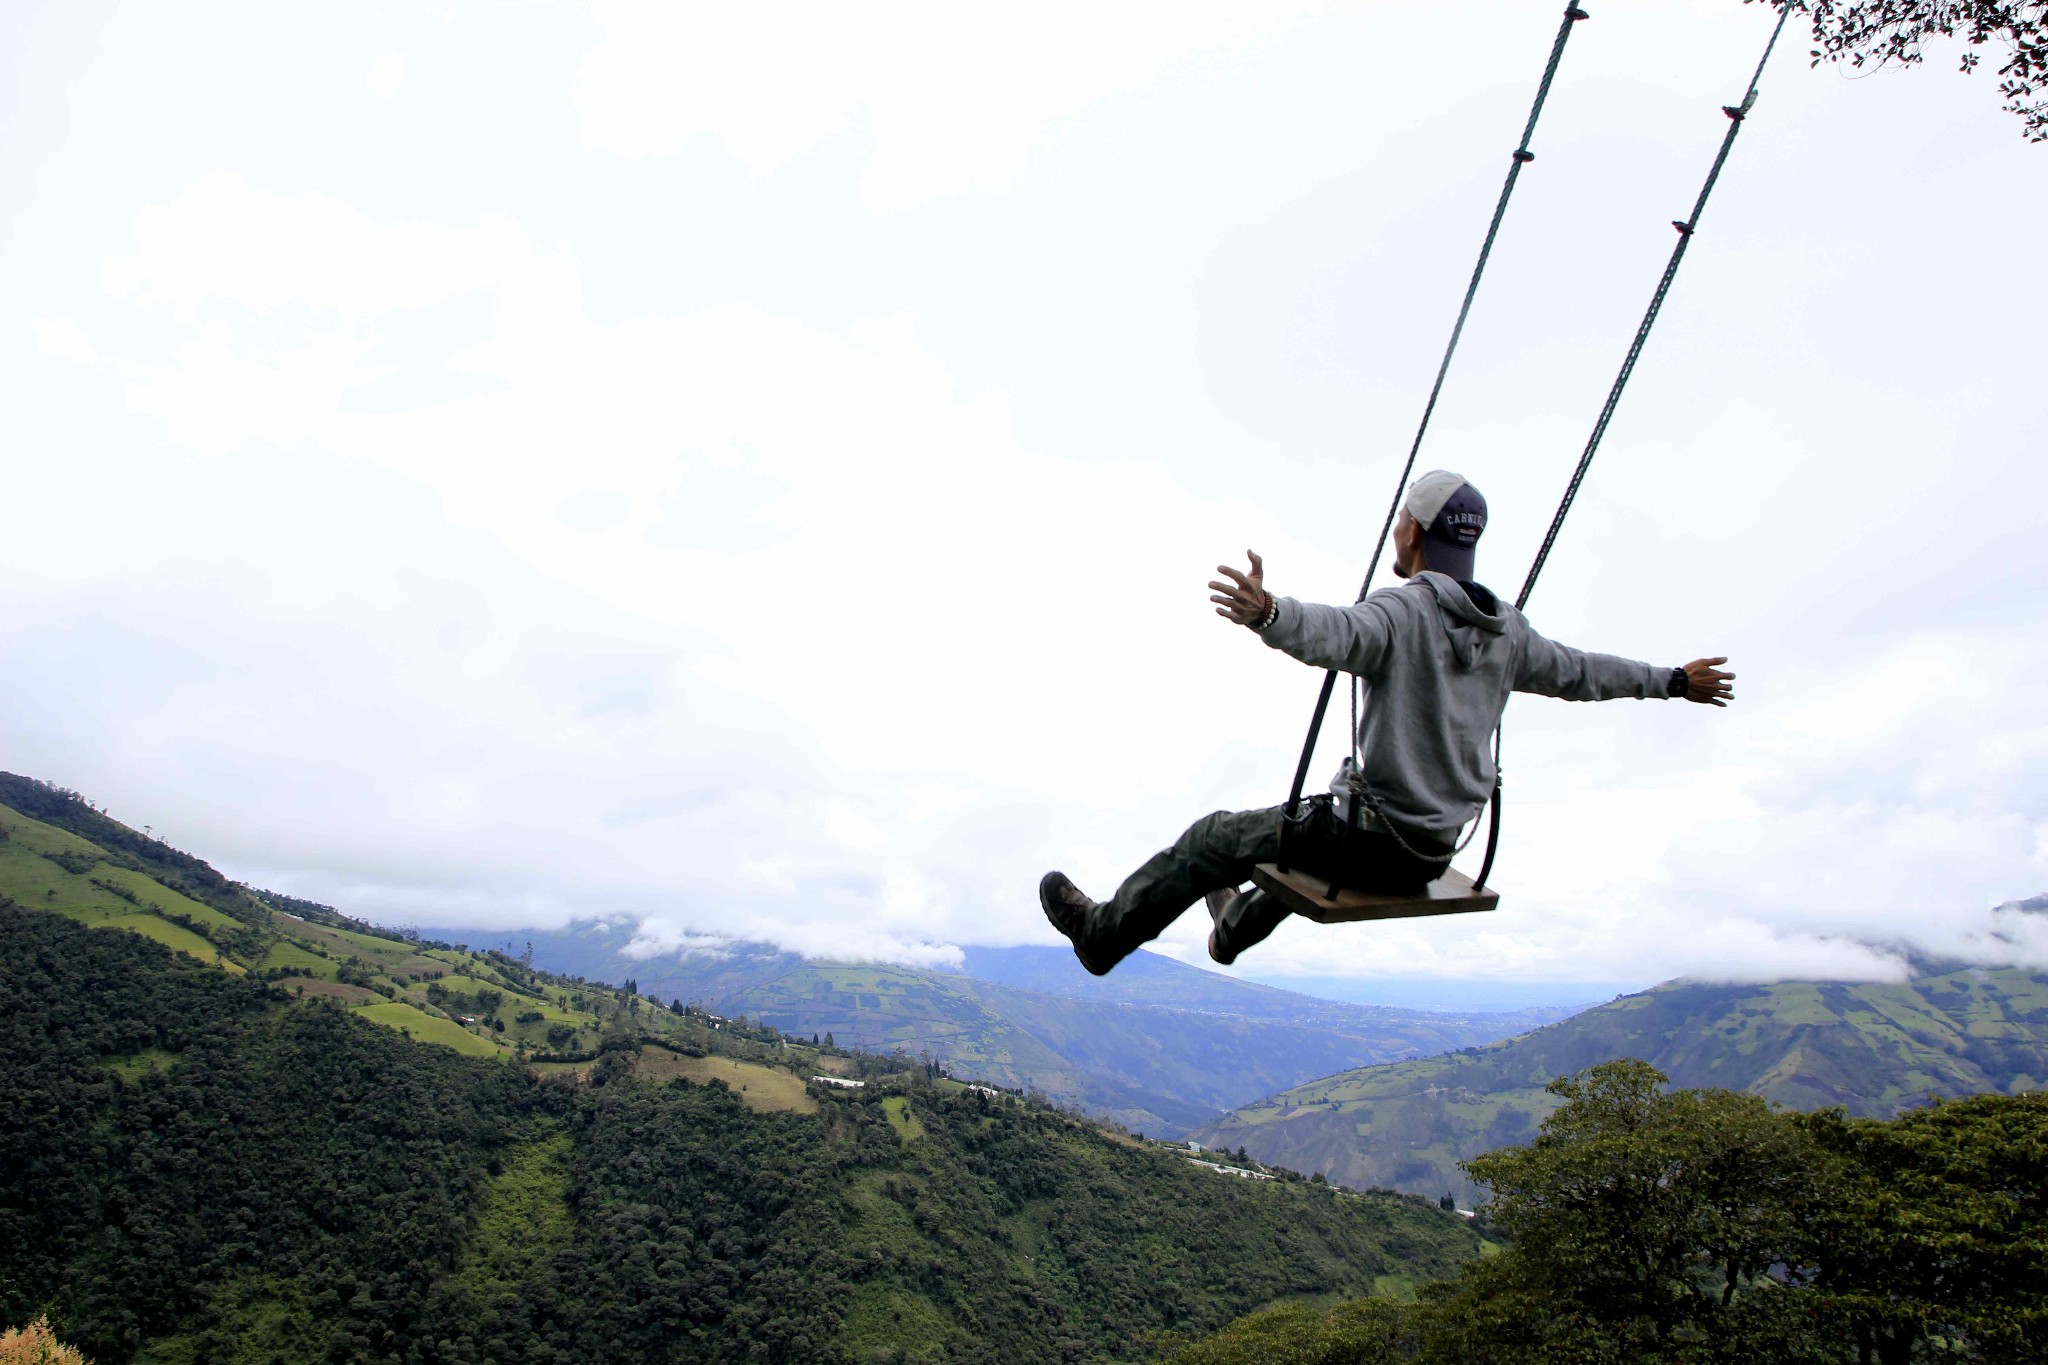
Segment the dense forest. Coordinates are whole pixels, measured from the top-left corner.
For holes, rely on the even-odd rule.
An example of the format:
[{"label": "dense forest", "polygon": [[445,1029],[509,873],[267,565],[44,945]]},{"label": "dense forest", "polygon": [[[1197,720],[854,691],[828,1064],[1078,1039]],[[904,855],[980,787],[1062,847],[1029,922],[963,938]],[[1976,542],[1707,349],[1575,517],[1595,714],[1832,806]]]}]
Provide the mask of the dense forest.
[{"label": "dense forest", "polygon": [[1362,1298],[1327,1311],[1299,1305],[1269,1309],[1171,1354],[1172,1365],[1519,1365],[1660,1362],[1827,1362],[1831,1365],[1903,1365],[1916,1361],[2010,1363],[2048,1360],[2048,1093],[1987,1095],[1922,1107],[1887,1121],[1775,1109],[1758,1096],[1717,1089],[1665,1089],[1665,1076],[1642,1061],[1615,1061],[1551,1083],[1562,1103],[1531,1145],[1494,1151],[1469,1163],[1491,1197],[1484,1212],[1509,1244],[1500,1254],[1470,1262],[1410,1303]]},{"label": "dense forest", "polygon": [[616,1032],[591,1065],[555,1073],[409,1040],[324,999],[299,999],[254,974],[234,975],[146,939],[7,904],[0,922],[0,1325],[47,1316],[63,1338],[100,1362],[381,1361],[476,1365],[571,1361],[1142,1360],[1164,1333],[1206,1333],[1261,1305],[1293,1297],[1356,1293],[1446,1274],[1481,1246],[1475,1230],[1420,1200],[1341,1193],[1316,1181],[1232,1179],[1039,1102],[968,1088],[916,1067],[851,1088],[812,1083],[781,1109],[720,1081],[654,1080]]}]

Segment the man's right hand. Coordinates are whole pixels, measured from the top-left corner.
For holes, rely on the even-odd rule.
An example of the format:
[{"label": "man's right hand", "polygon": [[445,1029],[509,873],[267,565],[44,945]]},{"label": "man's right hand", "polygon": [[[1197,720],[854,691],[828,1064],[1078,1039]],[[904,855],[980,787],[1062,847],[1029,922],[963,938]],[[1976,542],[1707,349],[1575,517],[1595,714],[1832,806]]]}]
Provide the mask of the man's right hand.
[{"label": "man's right hand", "polygon": [[1696,660],[1684,666],[1687,684],[1683,697],[1689,701],[1723,707],[1733,698],[1732,681],[1736,675],[1732,672],[1722,671],[1718,666],[1729,662],[1726,656]]},{"label": "man's right hand", "polygon": [[1257,553],[1247,550],[1251,569],[1249,575],[1226,565],[1217,565],[1217,572],[1227,576],[1230,582],[1210,581],[1207,586],[1212,590],[1211,601],[1216,604],[1217,614],[1241,625],[1252,625],[1264,616],[1271,602],[1263,588],[1263,561]]}]

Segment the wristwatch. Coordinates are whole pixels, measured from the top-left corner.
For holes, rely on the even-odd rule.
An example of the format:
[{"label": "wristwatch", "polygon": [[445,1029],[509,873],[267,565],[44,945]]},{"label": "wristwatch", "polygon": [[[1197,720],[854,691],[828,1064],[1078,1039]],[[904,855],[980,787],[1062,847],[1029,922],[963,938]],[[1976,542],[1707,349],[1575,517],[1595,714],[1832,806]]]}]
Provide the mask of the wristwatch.
[{"label": "wristwatch", "polygon": [[1681,666],[1672,668],[1667,684],[1667,698],[1679,698],[1685,696],[1689,688],[1689,677],[1685,668]]}]

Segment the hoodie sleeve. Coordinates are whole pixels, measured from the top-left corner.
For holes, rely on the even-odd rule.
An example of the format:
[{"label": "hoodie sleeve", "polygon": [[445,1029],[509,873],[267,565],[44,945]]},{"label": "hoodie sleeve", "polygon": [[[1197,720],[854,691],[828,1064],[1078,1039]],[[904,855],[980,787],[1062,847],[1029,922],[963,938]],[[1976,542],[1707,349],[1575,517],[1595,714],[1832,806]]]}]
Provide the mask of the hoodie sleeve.
[{"label": "hoodie sleeve", "polygon": [[1523,642],[1513,684],[1514,690],[1576,701],[1596,701],[1623,698],[1666,698],[1669,670],[1611,655],[1586,652],[1550,640],[1525,625]]},{"label": "hoodie sleeve", "polygon": [[1277,613],[1273,622],[1260,635],[1266,644],[1310,665],[1358,674],[1372,674],[1385,659],[1393,632],[1392,614],[1379,593],[1361,603],[1342,608],[1298,601],[1289,597],[1276,597]]}]

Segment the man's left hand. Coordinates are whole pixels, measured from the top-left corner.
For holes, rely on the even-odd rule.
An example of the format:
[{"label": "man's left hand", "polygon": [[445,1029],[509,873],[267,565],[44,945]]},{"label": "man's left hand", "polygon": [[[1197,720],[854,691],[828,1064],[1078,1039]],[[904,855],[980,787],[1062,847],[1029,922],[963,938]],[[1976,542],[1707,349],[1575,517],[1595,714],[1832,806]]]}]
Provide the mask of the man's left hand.
[{"label": "man's left hand", "polygon": [[1217,571],[1231,581],[1209,581],[1208,586],[1212,591],[1211,601],[1217,604],[1217,614],[1240,625],[1252,626],[1265,615],[1270,604],[1270,599],[1263,588],[1263,561],[1256,552],[1247,550],[1251,570],[1248,575],[1226,565],[1217,565]]},{"label": "man's left hand", "polygon": [[1733,699],[1732,683],[1736,675],[1717,667],[1729,661],[1724,655],[1696,660],[1684,666],[1687,686],[1683,695],[1685,699],[1696,703],[1724,707]]}]

